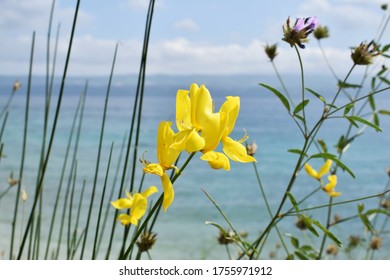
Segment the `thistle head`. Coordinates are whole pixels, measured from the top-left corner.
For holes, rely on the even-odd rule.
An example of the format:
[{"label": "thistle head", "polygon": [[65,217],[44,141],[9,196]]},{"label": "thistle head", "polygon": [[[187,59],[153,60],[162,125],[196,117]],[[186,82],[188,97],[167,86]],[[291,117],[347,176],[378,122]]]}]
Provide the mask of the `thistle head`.
[{"label": "thistle head", "polygon": [[311,34],[318,25],[318,21],[316,17],[310,17],[306,18],[297,18],[295,22],[293,27],[290,26],[290,18],[286,19],[286,23],[283,28],[284,37],[281,39],[290,44],[292,48],[295,44],[304,50],[305,46],[303,43],[307,43],[308,41],[307,37]]},{"label": "thistle head", "polygon": [[264,49],[266,54],[270,60],[272,62],[277,55],[278,54],[277,51],[277,44],[273,44],[271,45],[267,44]]},{"label": "thistle head", "polygon": [[362,42],[358,47],[354,48],[351,54],[351,57],[353,61],[356,65],[367,65],[372,64],[372,59],[376,56],[381,54],[379,47],[374,41],[371,41],[369,44]]}]

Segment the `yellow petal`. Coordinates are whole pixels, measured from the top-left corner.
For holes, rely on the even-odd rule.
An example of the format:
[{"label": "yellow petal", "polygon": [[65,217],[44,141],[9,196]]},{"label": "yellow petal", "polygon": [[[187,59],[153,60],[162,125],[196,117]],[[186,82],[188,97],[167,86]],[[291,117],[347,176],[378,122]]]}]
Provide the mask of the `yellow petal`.
[{"label": "yellow petal", "polygon": [[211,151],[217,148],[226,129],[227,122],[228,120],[227,115],[225,112],[215,113],[210,116],[208,120],[208,121],[205,122],[201,135],[205,140],[205,145],[203,149],[204,154],[205,152]]},{"label": "yellow petal", "polygon": [[222,153],[217,152],[213,151],[209,151],[201,156],[200,158],[203,160],[208,161],[209,165],[214,169],[221,169],[230,170],[230,162],[228,158]]},{"label": "yellow petal", "polygon": [[128,209],[132,207],[133,203],[133,199],[123,198],[121,198],[117,200],[112,202],[111,203],[112,206],[117,209]]},{"label": "yellow petal", "polygon": [[318,173],[318,177],[320,178],[324,175],[329,172],[330,169],[332,164],[332,160],[328,159],[324,164],[319,170]]},{"label": "yellow petal", "polygon": [[175,138],[175,134],[171,127],[172,122],[164,121],[159,124],[158,130],[157,143],[157,155],[159,163],[165,168],[167,168],[173,164],[176,160],[180,153],[181,152],[176,150],[171,147],[174,142]]},{"label": "yellow petal", "polygon": [[190,129],[192,127],[191,118],[191,101],[189,95],[189,91],[187,90],[178,90],[176,97],[176,125],[178,130],[181,131]]},{"label": "yellow petal", "polygon": [[224,153],[231,159],[235,161],[244,163],[251,162],[256,162],[256,159],[253,157],[248,155],[247,152],[246,147],[240,143],[231,139],[232,138],[226,137],[222,139]]},{"label": "yellow petal", "polygon": [[174,199],[174,191],[173,186],[167,174],[165,172],[161,178],[162,184],[164,190],[163,207],[164,211],[166,211]]},{"label": "yellow petal", "polygon": [[160,164],[156,163],[149,163],[151,164],[147,164],[143,169],[144,172],[147,173],[160,176],[160,177],[164,174],[164,170],[162,166]]},{"label": "yellow petal", "polygon": [[131,216],[126,214],[120,214],[119,216],[118,214],[117,220],[120,221],[121,221],[122,225],[134,224],[136,227],[138,224],[138,220]]},{"label": "yellow petal", "polygon": [[240,108],[240,98],[238,97],[228,96],[227,95],[226,100],[221,107],[220,112],[225,112],[228,116],[228,121],[224,135],[224,136],[228,136],[234,128],[236,120],[237,119]]},{"label": "yellow petal", "polygon": [[156,186],[151,186],[143,192],[142,193],[141,192],[142,196],[146,197],[146,198],[155,193],[159,191],[158,190]]},{"label": "yellow petal", "polygon": [[195,152],[203,149],[205,142],[204,138],[200,136],[196,130],[192,128],[192,130],[183,131],[176,134],[175,142],[171,145],[171,148],[177,151],[180,151],[185,150],[189,153]]},{"label": "yellow petal", "polygon": [[317,172],[312,166],[307,163],[304,166],[305,170],[308,174],[309,175],[314,178],[316,179],[320,179],[320,177],[319,177]]},{"label": "yellow petal", "polygon": [[147,208],[147,200],[145,197],[138,193],[137,193],[135,194],[134,195],[134,201],[133,206],[131,209],[131,210],[130,214],[132,218],[137,220],[141,219],[146,212]]},{"label": "yellow petal", "polygon": [[[203,85],[202,85],[191,98],[192,114],[192,123],[195,128],[199,131],[202,130],[204,123],[208,120],[209,116],[213,113],[213,105],[211,96],[207,88]],[[191,86],[191,92],[193,91]]]},{"label": "yellow petal", "polygon": [[329,196],[334,197],[340,196],[341,194],[341,192],[340,192],[330,191],[332,192],[327,192]]},{"label": "yellow petal", "polygon": [[324,186],[323,188],[326,192],[330,192],[334,190],[333,189],[336,187],[337,181],[337,176],[335,175],[330,175],[332,176],[328,176],[328,180],[330,182]]}]

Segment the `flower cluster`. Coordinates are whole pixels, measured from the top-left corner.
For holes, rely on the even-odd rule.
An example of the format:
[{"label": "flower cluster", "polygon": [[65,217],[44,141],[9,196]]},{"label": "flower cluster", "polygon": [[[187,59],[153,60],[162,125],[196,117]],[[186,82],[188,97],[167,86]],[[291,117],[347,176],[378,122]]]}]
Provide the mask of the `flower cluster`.
[{"label": "flower cluster", "polygon": [[304,49],[305,47],[304,43],[308,42],[307,36],[312,33],[317,26],[318,25],[318,21],[316,17],[310,17],[306,18],[298,18],[295,22],[293,27],[290,26],[290,17],[286,21],[286,25],[283,26],[283,30],[284,36],[282,39],[288,43],[289,43],[292,48],[296,43],[300,48]]},{"label": "flower cluster", "polygon": [[[194,153],[200,151],[202,154],[201,159],[208,162],[211,168],[218,169],[230,170],[230,160],[243,163],[252,162],[256,162],[255,158],[248,154],[246,146],[242,144],[249,136],[246,135],[238,141],[234,140],[229,136],[233,130],[237,119],[240,108],[240,98],[237,96],[227,96],[219,111],[215,112],[212,98],[208,89],[203,85],[192,84],[189,90],[178,90],[176,97],[176,121],[177,133],[172,128],[172,122],[167,121],[163,121],[158,125],[157,140],[157,163],[150,163],[142,157],[143,171],[160,177],[164,193],[162,205],[165,212],[174,200],[174,192],[173,185],[166,171],[173,168],[177,173],[179,170],[174,164],[178,158],[181,152],[185,151],[189,153]],[[131,209],[130,215],[122,214],[117,217],[124,225],[131,223],[137,225],[138,219],[144,215],[146,210],[146,197],[157,191],[156,187],[151,187],[144,193],[140,194],[136,193],[133,197],[128,193],[128,198],[119,199],[111,204],[118,209]],[[222,143],[222,152],[216,151],[220,143]],[[136,201],[142,201],[142,206],[137,206]]]},{"label": "flower cluster", "polygon": [[329,196],[334,197],[338,196],[342,193],[338,192],[335,192],[334,190],[336,186],[337,182],[337,176],[333,174],[333,175],[328,176],[328,183],[324,185],[322,181],[322,177],[329,172],[333,162],[331,162],[333,161],[328,159],[321,168],[317,171],[310,165],[307,162],[304,167],[307,173],[312,177],[320,181],[321,187]]}]

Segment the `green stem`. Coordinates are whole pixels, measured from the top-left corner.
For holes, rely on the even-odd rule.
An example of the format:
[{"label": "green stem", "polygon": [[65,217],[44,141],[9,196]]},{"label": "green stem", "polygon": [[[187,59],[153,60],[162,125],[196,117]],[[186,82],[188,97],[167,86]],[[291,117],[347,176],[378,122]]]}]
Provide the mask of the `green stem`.
[{"label": "green stem", "polygon": [[[304,74],[304,70],[302,60],[297,46],[295,44],[294,46],[298,57],[301,73],[301,87],[302,105],[305,100],[305,85]],[[304,123],[304,127],[305,137],[307,134],[306,116],[305,114],[305,106],[303,106],[302,111],[303,118],[304,120],[303,125]]]}]

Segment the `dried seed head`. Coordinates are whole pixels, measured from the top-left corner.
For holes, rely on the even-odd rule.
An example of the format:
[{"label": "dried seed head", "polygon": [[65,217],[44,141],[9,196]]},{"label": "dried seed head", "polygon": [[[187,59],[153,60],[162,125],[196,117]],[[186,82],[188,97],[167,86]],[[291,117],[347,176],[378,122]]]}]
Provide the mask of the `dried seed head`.
[{"label": "dried seed head", "polygon": [[306,230],[307,228],[307,227],[303,219],[302,218],[298,218],[295,224],[296,227],[301,230]]},{"label": "dried seed head", "polygon": [[278,54],[277,51],[277,44],[275,44],[271,45],[267,44],[264,49],[266,54],[271,61],[272,62],[277,55]]},{"label": "dried seed head", "polygon": [[376,237],[373,237],[370,244],[370,248],[373,250],[377,250],[381,247],[382,243],[382,238],[378,236],[374,236]]},{"label": "dried seed head", "polygon": [[313,35],[317,40],[322,40],[320,39],[328,38],[329,36],[329,31],[327,27],[326,26],[322,26],[320,25],[314,30]]},{"label": "dried seed head", "polygon": [[137,245],[140,251],[143,252],[150,250],[155,243],[157,239],[156,238],[157,234],[155,233],[147,232],[143,232],[141,235],[140,240],[136,242]]},{"label": "dried seed head", "polygon": [[21,83],[17,80],[16,80],[13,85],[13,90],[12,88],[13,93],[14,93],[20,89],[21,85]]},{"label": "dried seed head", "polygon": [[251,156],[254,156],[256,152],[258,147],[256,143],[255,144],[255,140],[253,143],[249,144],[246,145],[247,154]]},{"label": "dried seed head", "polygon": [[337,255],[339,251],[339,249],[337,245],[333,244],[329,244],[326,250],[326,253],[329,255],[337,256]]},{"label": "dried seed head", "polygon": [[24,190],[22,190],[21,193],[21,198],[23,203],[25,203],[28,197],[27,194],[28,193]]}]

